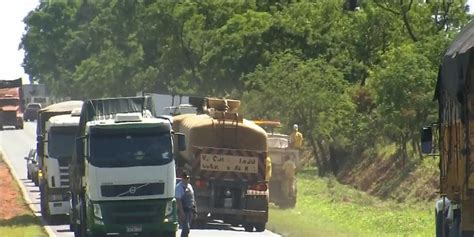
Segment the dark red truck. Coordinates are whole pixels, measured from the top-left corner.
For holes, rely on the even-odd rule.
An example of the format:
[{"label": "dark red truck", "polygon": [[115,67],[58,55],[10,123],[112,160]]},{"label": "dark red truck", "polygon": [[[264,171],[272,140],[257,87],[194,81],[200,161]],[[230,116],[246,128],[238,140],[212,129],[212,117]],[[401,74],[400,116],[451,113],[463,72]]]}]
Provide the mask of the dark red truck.
[{"label": "dark red truck", "polygon": [[13,80],[0,80],[0,130],[3,130],[3,126],[13,126],[17,129],[23,129],[23,113],[24,107],[22,86],[22,82],[21,78]]}]

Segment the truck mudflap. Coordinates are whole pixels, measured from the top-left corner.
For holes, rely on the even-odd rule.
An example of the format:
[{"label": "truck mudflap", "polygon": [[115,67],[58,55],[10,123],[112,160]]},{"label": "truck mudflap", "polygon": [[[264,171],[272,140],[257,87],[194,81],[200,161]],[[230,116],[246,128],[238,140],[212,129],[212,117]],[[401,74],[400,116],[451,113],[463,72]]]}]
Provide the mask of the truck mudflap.
[{"label": "truck mudflap", "polygon": [[[177,222],[176,205],[173,201],[173,207],[174,211],[168,216],[164,216],[167,203],[172,199],[157,199],[155,200],[134,200],[93,202],[94,206],[92,204],[88,205],[88,215],[87,220],[89,223],[91,233],[95,236],[100,236],[109,234],[132,235],[161,236],[169,236],[177,231],[178,227]],[[93,208],[100,208],[100,217],[97,216],[97,211]]]},{"label": "truck mudflap", "polygon": [[266,219],[268,218],[268,211],[266,210],[258,210],[238,209],[217,208],[201,207],[203,208],[199,207],[199,212],[202,213],[212,213],[213,215],[217,214],[226,215],[232,215],[246,217],[254,217]]}]

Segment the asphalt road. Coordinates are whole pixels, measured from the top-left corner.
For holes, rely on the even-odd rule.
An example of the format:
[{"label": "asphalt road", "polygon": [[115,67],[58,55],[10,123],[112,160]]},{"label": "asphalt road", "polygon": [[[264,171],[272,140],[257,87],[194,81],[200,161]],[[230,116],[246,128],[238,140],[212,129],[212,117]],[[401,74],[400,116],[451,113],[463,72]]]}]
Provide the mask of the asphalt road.
[{"label": "asphalt road", "polygon": [[[5,127],[5,130],[0,131],[0,149],[2,149],[6,159],[10,161],[9,163],[13,166],[13,170],[19,178],[21,182],[20,184],[28,191],[28,199],[34,210],[36,215],[40,216],[39,193],[39,188],[35,186],[31,181],[26,178],[26,162],[24,159],[30,149],[36,146],[35,137],[36,123],[32,122],[25,122],[24,130],[15,130]],[[246,233],[242,227],[232,227],[217,221],[209,224],[203,229],[195,229],[191,230],[191,236],[196,237],[244,237],[251,236],[274,237],[278,235],[267,230],[259,233],[255,232],[251,233],[247,232]],[[51,228],[55,235],[59,237],[74,236],[72,232],[69,232],[69,225],[64,221],[58,220],[54,223],[46,223],[46,226]],[[179,231],[177,235],[179,237]]]}]

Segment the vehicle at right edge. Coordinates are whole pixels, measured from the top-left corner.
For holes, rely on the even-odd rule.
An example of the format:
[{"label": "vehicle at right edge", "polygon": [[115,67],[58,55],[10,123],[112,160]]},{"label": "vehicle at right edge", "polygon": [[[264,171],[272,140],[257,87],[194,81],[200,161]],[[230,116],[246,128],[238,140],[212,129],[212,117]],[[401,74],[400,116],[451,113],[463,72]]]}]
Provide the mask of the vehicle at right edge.
[{"label": "vehicle at right edge", "polygon": [[437,237],[469,237],[474,236],[474,109],[474,21],[471,21],[458,35],[445,53],[439,70],[435,96],[439,106],[438,121],[431,126],[423,128],[421,137],[423,153],[440,157],[440,175],[439,179],[440,185],[440,196],[435,205],[434,212]]}]

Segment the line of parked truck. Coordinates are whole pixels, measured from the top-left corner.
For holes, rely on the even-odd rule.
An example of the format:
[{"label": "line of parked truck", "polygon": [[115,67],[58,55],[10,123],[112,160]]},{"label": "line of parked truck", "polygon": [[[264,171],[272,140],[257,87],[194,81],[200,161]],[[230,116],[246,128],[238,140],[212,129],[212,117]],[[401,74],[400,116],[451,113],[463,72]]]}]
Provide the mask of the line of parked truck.
[{"label": "line of parked truck", "polygon": [[264,231],[268,217],[269,195],[269,184],[266,179],[267,132],[253,122],[245,119],[237,112],[241,102],[237,100],[203,98],[193,101],[195,108],[194,113],[171,116],[161,115],[150,96],[98,99],[82,101],[65,101],[45,107],[38,112],[37,131],[37,147],[28,155],[29,176],[39,185],[41,214],[47,220],[59,216],[68,216],[71,230],[77,236],[135,235],[142,236],[175,236],[178,226],[176,203],[174,195],[177,178],[184,169],[190,174],[197,204],[197,225],[205,224],[212,219],[219,219],[234,226],[243,226],[246,231]]},{"label": "line of parked truck", "polygon": [[251,121],[245,119],[237,112],[241,101],[224,99],[204,98],[197,100],[196,113],[171,116],[161,115],[150,96],[138,96],[61,102],[42,109],[38,112],[36,159],[42,216],[47,220],[59,215],[68,215],[71,229],[76,236],[129,235],[175,236],[178,226],[176,203],[174,196],[176,181],[181,171],[185,170],[191,175],[191,182],[194,187],[197,205],[197,224],[203,224],[212,219],[220,219],[234,226],[242,225],[246,231],[264,231],[268,217],[269,192],[266,177],[267,132]]}]

